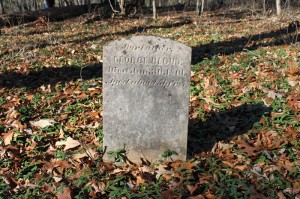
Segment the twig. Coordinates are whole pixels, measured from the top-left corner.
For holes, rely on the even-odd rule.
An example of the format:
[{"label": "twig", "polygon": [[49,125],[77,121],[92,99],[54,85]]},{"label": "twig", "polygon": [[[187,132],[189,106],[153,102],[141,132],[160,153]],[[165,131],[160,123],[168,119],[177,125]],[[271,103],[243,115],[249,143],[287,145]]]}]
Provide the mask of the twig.
[{"label": "twig", "polygon": [[111,0],[109,0],[109,3],[113,12],[118,13],[120,11],[115,10],[112,5]]}]

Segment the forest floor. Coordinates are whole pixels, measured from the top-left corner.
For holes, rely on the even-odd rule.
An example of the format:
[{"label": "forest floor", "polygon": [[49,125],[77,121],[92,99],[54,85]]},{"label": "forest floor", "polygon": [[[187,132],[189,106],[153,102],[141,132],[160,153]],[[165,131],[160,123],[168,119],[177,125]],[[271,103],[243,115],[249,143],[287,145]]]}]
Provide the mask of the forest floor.
[{"label": "forest floor", "polygon": [[[35,22],[2,29],[0,39],[0,198],[181,198],[261,198],[300,198],[300,65],[299,24],[292,22],[300,19],[300,14],[266,17],[243,12],[226,10],[217,12],[207,12],[200,18],[190,12],[178,13],[167,13],[156,20],[149,18],[116,18],[97,20],[91,16],[80,17],[59,22],[47,22],[42,18]],[[188,148],[189,160],[180,161],[170,154],[163,154],[161,161],[152,164],[145,162],[140,164],[108,162],[102,161],[102,60],[103,46],[109,42],[129,35],[151,35],[173,39],[192,47],[192,68],[190,94],[190,115]],[[121,151],[114,151],[114,155],[120,160]]]}]

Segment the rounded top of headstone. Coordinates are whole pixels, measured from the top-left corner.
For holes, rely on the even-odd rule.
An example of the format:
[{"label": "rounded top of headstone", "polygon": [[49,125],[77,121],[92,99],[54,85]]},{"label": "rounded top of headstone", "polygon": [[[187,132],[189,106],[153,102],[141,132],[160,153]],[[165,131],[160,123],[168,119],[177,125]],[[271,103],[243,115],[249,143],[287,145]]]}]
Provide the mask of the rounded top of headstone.
[{"label": "rounded top of headstone", "polygon": [[177,41],[171,40],[173,39],[159,37],[155,36],[148,36],[143,35],[139,36],[133,36],[116,40],[113,41],[105,45],[105,48],[110,47],[116,47],[116,46],[120,47],[120,44],[124,43],[125,44],[129,44],[126,46],[128,50],[143,50],[145,51],[164,52],[166,53],[175,51],[182,50],[188,53],[191,53],[191,47],[188,46]]}]

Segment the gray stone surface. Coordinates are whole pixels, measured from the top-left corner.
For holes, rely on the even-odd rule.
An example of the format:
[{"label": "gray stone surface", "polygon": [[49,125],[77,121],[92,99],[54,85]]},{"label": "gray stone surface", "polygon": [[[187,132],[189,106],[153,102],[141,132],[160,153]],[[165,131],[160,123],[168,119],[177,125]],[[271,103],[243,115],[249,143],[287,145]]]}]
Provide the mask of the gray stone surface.
[{"label": "gray stone surface", "polygon": [[134,37],[113,41],[104,47],[103,72],[103,117],[104,147],[107,147],[107,151],[125,148],[128,158],[134,162],[139,162],[141,157],[152,162],[161,159],[161,154],[168,149],[176,151],[179,154],[173,158],[186,159],[189,97],[191,53],[191,48],[178,42],[168,39],[151,36],[134,36]]}]

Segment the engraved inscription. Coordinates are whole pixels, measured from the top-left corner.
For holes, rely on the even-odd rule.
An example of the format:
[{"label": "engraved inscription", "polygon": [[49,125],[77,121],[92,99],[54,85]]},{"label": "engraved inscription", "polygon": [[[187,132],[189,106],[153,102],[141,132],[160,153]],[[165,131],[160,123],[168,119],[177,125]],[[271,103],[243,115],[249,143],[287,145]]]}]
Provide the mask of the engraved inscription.
[{"label": "engraved inscription", "polygon": [[115,55],[114,59],[114,63],[123,64],[146,64],[163,65],[180,65],[182,64],[179,59],[175,58],[168,58],[154,57],[148,58],[150,57],[130,57],[124,56],[116,57]]},{"label": "engraved inscription", "polygon": [[[125,44],[124,47],[125,50],[132,50],[137,51],[135,50],[143,51],[141,50],[152,51],[156,51],[171,52],[174,50],[170,47],[168,47],[164,45],[139,45],[141,46],[130,44]],[[149,44],[151,44],[150,42]]]},{"label": "engraved inscription", "polygon": [[172,69],[164,69],[159,67],[155,68],[144,69],[140,69],[135,67],[128,68],[124,68],[120,69],[116,67],[109,67],[108,69],[108,73],[115,74],[135,74],[146,75],[150,75],[169,76],[183,76],[187,75],[183,69],[176,70]]},{"label": "engraved inscription", "polygon": [[123,85],[135,85],[152,86],[161,86],[165,88],[170,87],[181,86],[185,86],[182,82],[173,80],[148,80],[136,79],[138,80],[131,79],[119,80],[112,78],[109,82],[105,82],[111,84],[114,88],[114,86]]}]

